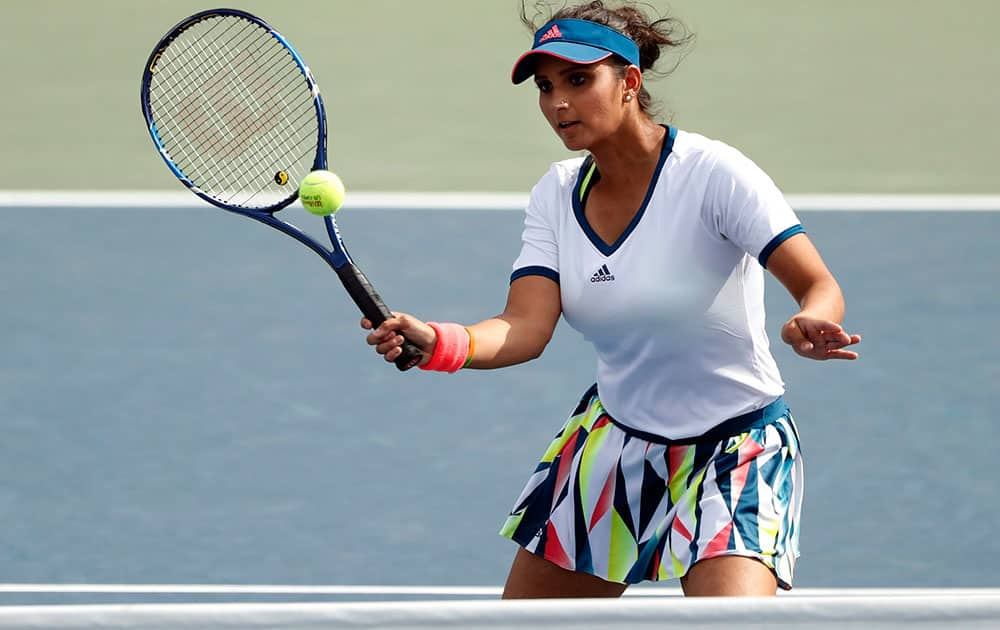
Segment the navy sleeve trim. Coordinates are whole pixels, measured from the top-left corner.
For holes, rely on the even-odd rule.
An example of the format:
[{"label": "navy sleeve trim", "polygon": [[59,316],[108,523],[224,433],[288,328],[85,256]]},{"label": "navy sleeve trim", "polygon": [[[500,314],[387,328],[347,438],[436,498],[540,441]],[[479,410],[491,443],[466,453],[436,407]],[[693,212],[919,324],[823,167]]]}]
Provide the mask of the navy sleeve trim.
[{"label": "navy sleeve trim", "polygon": [[788,228],[777,235],[765,246],[758,257],[758,259],[762,267],[766,268],[768,259],[775,249],[790,237],[800,233],[806,233],[801,223],[796,225]]},{"label": "navy sleeve trim", "polygon": [[560,281],[558,272],[550,268],[542,266],[528,266],[517,269],[511,274],[510,281],[512,283],[517,279],[525,276],[536,275],[545,277],[550,279],[558,285]]}]

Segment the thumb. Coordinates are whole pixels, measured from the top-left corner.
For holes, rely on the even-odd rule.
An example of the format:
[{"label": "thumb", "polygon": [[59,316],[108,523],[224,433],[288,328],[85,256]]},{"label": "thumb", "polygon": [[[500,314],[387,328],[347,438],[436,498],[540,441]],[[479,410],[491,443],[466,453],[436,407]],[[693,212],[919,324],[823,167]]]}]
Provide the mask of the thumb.
[{"label": "thumb", "polygon": [[410,341],[425,352],[432,351],[437,339],[436,331],[423,321],[409,314],[394,312],[392,320],[397,323],[394,327]]},{"label": "thumb", "polygon": [[812,350],[813,345],[798,324],[796,318],[792,318],[786,322],[782,329],[781,334],[782,340],[796,350],[806,352]]}]

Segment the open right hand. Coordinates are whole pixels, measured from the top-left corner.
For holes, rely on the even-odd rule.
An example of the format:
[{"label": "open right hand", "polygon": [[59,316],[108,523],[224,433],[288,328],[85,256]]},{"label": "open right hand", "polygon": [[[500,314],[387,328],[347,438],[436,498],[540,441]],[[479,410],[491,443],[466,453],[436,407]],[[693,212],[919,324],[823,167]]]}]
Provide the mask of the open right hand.
[{"label": "open right hand", "polygon": [[366,318],[361,319],[361,328],[371,331],[366,338],[366,342],[370,345],[388,362],[393,362],[401,353],[400,347],[404,341],[408,340],[419,348],[424,355],[419,365],[424,365],[429,361],[437,341],[436,331],[424,322],[406,313],[393,312],[392,316],[376,328],[372,330],[372,323]]}]

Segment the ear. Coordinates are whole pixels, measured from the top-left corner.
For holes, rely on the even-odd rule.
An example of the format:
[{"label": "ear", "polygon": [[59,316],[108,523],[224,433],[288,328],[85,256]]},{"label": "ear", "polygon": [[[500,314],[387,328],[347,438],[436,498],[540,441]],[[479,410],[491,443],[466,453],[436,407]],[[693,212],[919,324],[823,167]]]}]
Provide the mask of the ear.
[{"label": "ear", "polygon": [[642,73],[638,66],[630,65],[625,70],[625,75],[623,81],[623,89],[624,95],[630,100],[637,97],[642,87]]}]

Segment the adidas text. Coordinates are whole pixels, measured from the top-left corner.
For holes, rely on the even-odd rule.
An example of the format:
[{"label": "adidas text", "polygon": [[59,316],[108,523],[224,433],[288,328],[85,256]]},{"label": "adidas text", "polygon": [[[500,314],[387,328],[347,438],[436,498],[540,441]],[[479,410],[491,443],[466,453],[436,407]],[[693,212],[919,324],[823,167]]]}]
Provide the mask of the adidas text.
[{"label": "adidas text", "polygon": [[590,280],[592,283],[607,282],[614,281],[615,277],[606,264],[600,267],[592,276]]}]

